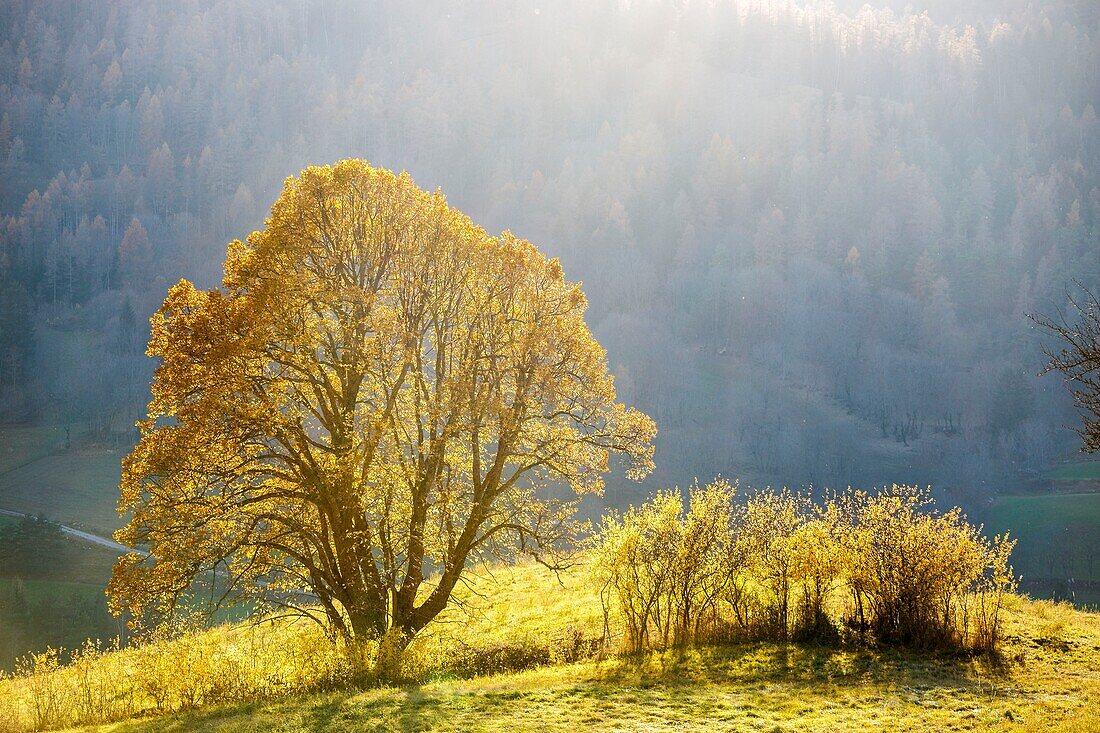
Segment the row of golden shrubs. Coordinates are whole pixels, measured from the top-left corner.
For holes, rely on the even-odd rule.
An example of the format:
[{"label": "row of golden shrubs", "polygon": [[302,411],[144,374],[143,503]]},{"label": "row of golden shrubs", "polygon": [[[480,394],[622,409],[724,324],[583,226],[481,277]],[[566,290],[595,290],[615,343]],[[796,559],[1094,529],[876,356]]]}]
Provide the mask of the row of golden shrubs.
[{"label": "row of golden shrubs", "polygon": [[[678,491],[663,492],[642,507],[605,518],[587,561],[599,584],[604,608],[604,639],[594,618],[592,626],[531,630],[494,639],[467,636],[467,642],[442,633],[417,637],[403,655],[402,676],[415,682],[441,676],[475,676],[590,658],[605,650],[610,628],[621,626],[627,652],[699,642],[757,639],[833,641],[847,637],[918,645],[996,649],[1002,598],[1015,587],[1008,559],[1013,543],[1006,538],[986,539],[958,511],[936,514],[926,491],[896,486],[876,496],[850,491],[816,503],[792,492],[759,491],[742,504],[735,502],[736,486],[720,481],[689,490],[686,502]],[[269,621],[210,629],[183,620],[160,628],[131,649],[89,644],[72,652],[53,650],[25,657],[12,677],[0,680],[0,733],[17,733],[115,721],[145,714],[164,714],[216,704],[256,701],[368,683],[379,644],[348,647],[311,622]]]},{"label": "row of golden shrubs", "polygon": [[751,639],[891,643],[924,648],[960,648],[995,651],[1000,637],[1000,612],[1005,595],[1016,588],[1009,557],[1015,542],[1004,535],[989,540],[956,508],[940,514],[927,490],[897,484],[875,495],[851,490],[826,496],[821,502],[786,490],[756,492],[742,504],[735,502],[736,485],[720,480],[690,489],[686,505],[680,491],[665,491],[640,507],[606,517],[596,537],[593,570],[600,585],[607,620],[618,610],[625,651],[648,650],[699,642]]}]

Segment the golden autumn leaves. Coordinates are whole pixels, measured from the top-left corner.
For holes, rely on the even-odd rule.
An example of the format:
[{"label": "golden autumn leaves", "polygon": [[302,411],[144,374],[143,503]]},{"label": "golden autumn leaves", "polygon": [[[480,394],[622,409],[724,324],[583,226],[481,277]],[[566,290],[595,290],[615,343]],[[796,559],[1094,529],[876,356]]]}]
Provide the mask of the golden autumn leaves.
[{"label": "golden autumn leaves", "polygon": [[875,495],[853,490],[828,495],[816,502],[804,495],[763,490],[735,503],[736,486],[719,479],[705,486],[692,486],[685,497],[677,491],[662,492],[642,506],[606,516],[594,540],[593,574],[600,585],[606,615],[616,606],[626,649],[635,651],[703,641],[751,639],[834,641],[841,637],[873,639],[917,646],[996,650],[1001,634],[1000,613],[1005,595],[1014,591],[1017,583],[1008,559],[1016,542],[1006,535],[988,539],[956,509],[937,513],[929,492],[914,486],[893,486]]},{"label": "golden autumn leaves", "polygon": [[317,617],[350,637],[393,632],[407,639],[440,612],[468,561],[518,546],[552,559],[571,539],[572,503],[543,490],[549,484],[568,484],[576,494],[601,491],[611,452],[627,456],[630,476],[640,478],[652,469],[654,424],[648,417],[617,402],[605,355],[583,321],[586,302],[578,285],[565,281],[559,264],[508,232],[493,238],[436,194],[419,190],[410,179],[351,159],[289,179],[263,230],[229,246],[222,289],[201,292],[184,280],[172,288],[154,320],[148,353],[160,361],[141,441],[124,463],[120,509],[133,517],[117,535],[121,542],[150,548],[150,561],[133,554],[120,561],[110,588],[115,609],[140,614],[170,609],[201,572],[215,569],[231,591]]}]

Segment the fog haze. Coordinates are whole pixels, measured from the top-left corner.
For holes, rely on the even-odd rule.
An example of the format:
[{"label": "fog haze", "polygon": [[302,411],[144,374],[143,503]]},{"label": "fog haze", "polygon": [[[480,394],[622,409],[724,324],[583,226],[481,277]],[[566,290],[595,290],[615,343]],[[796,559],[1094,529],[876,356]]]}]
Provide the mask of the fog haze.
[{"label": "fog haze", "polygon": [[713,2],[388,4],[277,2],[119,2],[84,4],[40,1],[4,4],[0,18],[0,419],[13,423],[50,419],[73,423],[73,438],[127,447],[143,411],[152,366],[142,354],[148,317],[180,276],[216,287],[227,241],[259,228],[284,179],[305,166],[353,157],[412,174],[491,231],[511,230],[557,258],[590,298],[589,324],[607,351],[622,396],[658,423],[657,473],[641,488],[614,478],[604,502],[620,506],[660,487],[721,474],[759,485],[870,486],[893,481],[930,484],[973,507],[999,491],[1035,484],[1050,466],[1076,452],[1075,418],[1058,378],[1039,379],[1043,341],[1025,314],[1056,312],[1077,285],[1100,285],[1100,216],[1097,7],[1089,2],[862,3]]}]

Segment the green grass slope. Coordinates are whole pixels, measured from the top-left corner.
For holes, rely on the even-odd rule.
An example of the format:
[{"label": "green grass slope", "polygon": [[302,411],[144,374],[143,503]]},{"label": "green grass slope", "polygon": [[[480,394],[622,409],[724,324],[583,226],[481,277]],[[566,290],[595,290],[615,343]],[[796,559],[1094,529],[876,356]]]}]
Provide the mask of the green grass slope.
[{"label": "green grass slope", "polygon": [[644,663],[614,662],[580,664],[464,681],[438,682],[416,687],[379,689],[356,693],[331,693],[309,698],[108,726],[99,731],[328,731],[718,731],[896,731],[993,730],[1096,731],[1100,718],[1087,704],[1046,701],[1042,690],[1005,689],[957,671],[953,665],[839,655],[819,650],[721,648],[653,658]]},{"label": "green grass slope", "polygon": [[65,445],[65,427],[60,425],[36,424],[0,425],[0,475],[3,475],[24,465],[63,450]]},{"label": "green grass slope", "polygon": [[[118,633],[118,623],[107,611],[105,588],[118,553],[61,534],[54,542],[35,541],[20,548],[23,562],[0,562],[0,674],[13,669],[17,658],[29,652],[40,652],[49,646],[73,648],[89,638],[108,638]],[[13,518],[0,516],[0,539],[19,522]]]},{"label": "green grass slope", "polygon": [[123,523],[115,510],[121,473],[121,462],[126,450],[81,443],[77,439],[85,429],[80,423],[69,426],[71,440],[67,438],[65,425],[0,425],[0,509],[45,515],[50,519],[108,535]]}]

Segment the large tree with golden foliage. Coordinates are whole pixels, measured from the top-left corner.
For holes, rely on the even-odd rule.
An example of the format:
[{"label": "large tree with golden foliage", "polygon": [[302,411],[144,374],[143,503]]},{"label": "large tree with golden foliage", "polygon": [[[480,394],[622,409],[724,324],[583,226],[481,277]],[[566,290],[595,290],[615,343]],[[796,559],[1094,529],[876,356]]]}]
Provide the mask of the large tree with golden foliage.
[{"label": "large tree with golden foliage", "polygon": [[160,361],[140,442],[123,464],[120,510],[132,516],[116,539],[151,554],[130,553],[119,561],[109,588],[114,610],[141,615],[171,610],[199,574],[214,570],[242,595],[281,603],[329,624],[351,640],[391,633],[406,641],[442,611],[468,565],[496,551],[519,548],[552,563],[573,534],[574,496],[601,491],[611,453],[625,454],[633,479],[651,471],[655,425],[646,415],[618,403],[604,352],[583,321],[586,301],[578,284],[564,280],[560,264],[508,232],[494,238],[447,204],[442,194],[420,191],[410,178],[349,159],[330,167],[311,167],[287,182],[263,230],[229,245],[222,288],[203,292],[181,279],[154,317],[148,353]]}]

